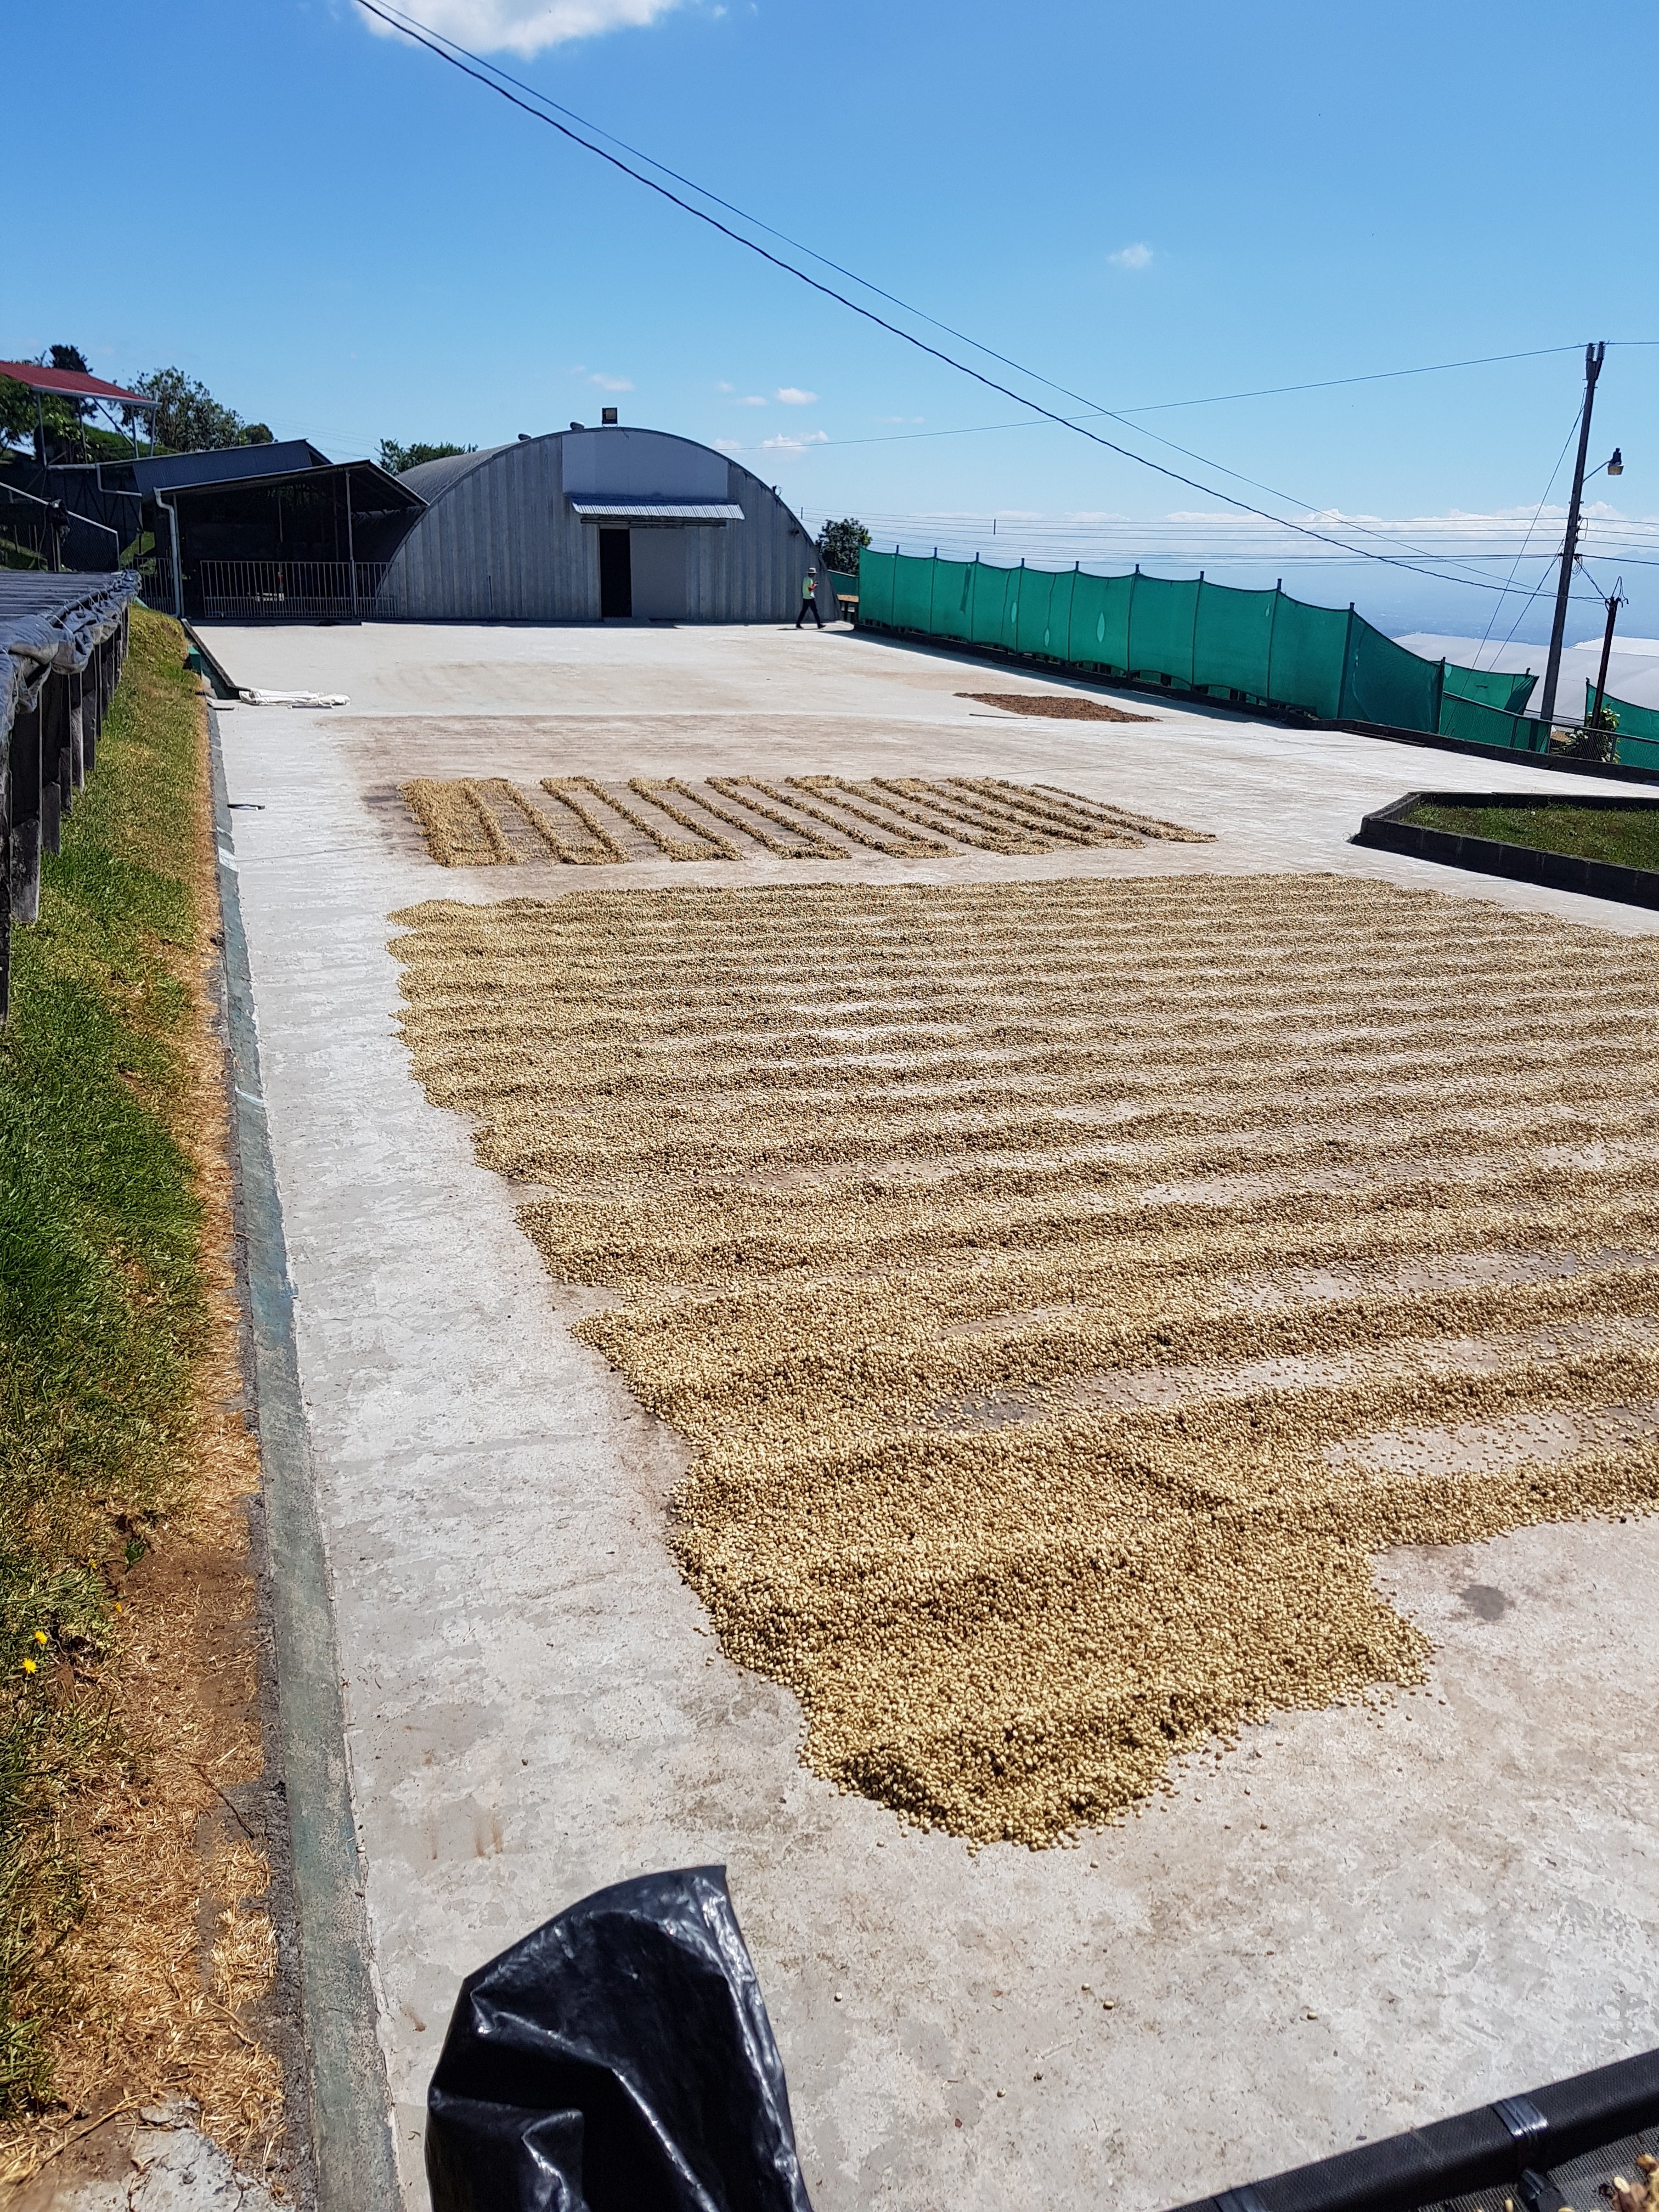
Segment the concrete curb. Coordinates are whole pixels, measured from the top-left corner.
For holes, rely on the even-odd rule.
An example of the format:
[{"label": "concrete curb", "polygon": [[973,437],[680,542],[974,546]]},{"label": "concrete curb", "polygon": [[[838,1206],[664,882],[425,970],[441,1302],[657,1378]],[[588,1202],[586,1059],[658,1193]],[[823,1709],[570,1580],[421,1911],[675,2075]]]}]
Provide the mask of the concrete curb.
[{"label": "concrete curb", "polygon": [[[1411,823],[1402,818],[1421,803],[1472,807],[1514,805],[1516,793],[1454,791],[1415,791],[1365,817],[1352,842],[1443,864],[1650,908],[1659,908],[1659,872],[1601,861],[1498,840],[1485,839]],[[1620,811],[1651,811],[1659,807],[1659,799],[1574,797],[1542,802]]]},{"label": "concrete curb", "polygon": [[279,1747],[289,1826],[318,2212],[390,2212],[400,2201],[385,2063],[378,2038],[363,1887],[347,1767],[341,1686],[323,1543],[301,1395],[282,1214],[266,1123],[246,935],[242,921],[217,717],[209,703],[214,818],[224,933],[234,1133],[245,1221],[257,1421],[270,1563]]}]

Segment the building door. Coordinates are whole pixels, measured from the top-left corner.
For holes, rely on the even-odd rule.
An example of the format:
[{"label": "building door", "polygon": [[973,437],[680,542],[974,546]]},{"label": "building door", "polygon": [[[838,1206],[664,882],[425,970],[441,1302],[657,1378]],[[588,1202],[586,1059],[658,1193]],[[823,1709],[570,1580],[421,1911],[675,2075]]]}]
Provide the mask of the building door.
[{"label": "building door", "polygon": [[601,610],[602,618],[632,617],[630,532],[626,529],[602,529],[599,531]]},{"label": "building door", "polygon": [[633,532],[630,554],[632,606],[635,617],[667,623],[684,620],[687,611],[687,545],[690,534],[684,527],[656,527]]}]

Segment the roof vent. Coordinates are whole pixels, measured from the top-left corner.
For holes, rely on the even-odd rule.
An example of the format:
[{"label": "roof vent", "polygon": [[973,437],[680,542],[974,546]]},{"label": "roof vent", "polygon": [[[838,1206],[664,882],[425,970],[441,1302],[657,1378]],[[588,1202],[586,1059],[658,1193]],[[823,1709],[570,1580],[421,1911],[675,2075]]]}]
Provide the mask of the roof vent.
[{"label": "roof vent", "polygon": [[585,426],[580,422],[573,420],[569,424],[569,428],[573,431],[581,431]]},{"label": "roof vent", "polygon": [[614,406],[602,408],[602,426],[617,426],[618,422],[618,409]]},{"label": "roof vent", "polygon": [[519,433],[518,437],[518,442],[532,442],[532,434]]}]

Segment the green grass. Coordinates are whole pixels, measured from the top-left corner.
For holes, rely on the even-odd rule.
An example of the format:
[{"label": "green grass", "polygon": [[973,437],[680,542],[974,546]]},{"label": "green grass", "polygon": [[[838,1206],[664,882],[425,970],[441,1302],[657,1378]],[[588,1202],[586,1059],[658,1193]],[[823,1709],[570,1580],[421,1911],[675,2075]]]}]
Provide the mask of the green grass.
[{"label": "green grass", "polygon": [[63,854],[46,861],[40,923],[13,936],[12,1024],[0,1034],[0,2114],[50,2095],[50,2027],[68,1997],[56,1953],[82,1908],[72,1842],[72,1799],[114,1748],[100,1692],[60,1698],[55,1675],[64,1660],[95,1677],[108,1649],[112,1601],[106,1564],[127,1558],[149,1521],[177,1492],[188,1437],[193,1363],[203,1339],[204,1307],[199,1267],[200,1214],[190,1163],[174,1132],[188,1092],[183,1055],[191,1005],[183,976],[199,925],[191,889],[202,769],[194,679],[183,672],[183,634],[166,617],[133,611],[131,652],[99,745],[96,768],[64,829]]},{"label": "green grass", "polygon": [[1540,799],[1521,799],[1497,806],[1421,803],[1404,818],[1412,824],[1626,866],[1659,870],[1659,804],[1632,811]]}]

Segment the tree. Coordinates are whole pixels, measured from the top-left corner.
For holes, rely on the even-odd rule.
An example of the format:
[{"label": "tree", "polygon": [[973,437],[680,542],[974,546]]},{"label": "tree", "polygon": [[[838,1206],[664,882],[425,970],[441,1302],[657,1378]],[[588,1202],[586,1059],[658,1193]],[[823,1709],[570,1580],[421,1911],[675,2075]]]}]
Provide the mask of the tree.
[{"label": "tree", "polygon": [[[49,365],[56,369],[87,375],[91,374],[88,362],[79,349],[70,344],[52,344],[49,349]],[[68,395],[57,395],[59,405],[77,421],[83,421],[90,411],[88,403]]]},{"label": "tree", "polygon": [[413,443],[404,445],[392,440],[381,440],[380,450],[380,465],[388,474],[400,475],[409,469],[428,461],[477,451],[476,445],[463,446],[447,443]]},{"label": "tree", "polygon": [[35,396],[28,387],[9,377],[0,378],[0,434],[8,443],[33,445],[36,433]]},{"label": "tree", "polygon": [[871,544],[871,532],[854,517],[827,523],[817,543],[819,557],[830,569],[856,578],[859,569],[859,558],[861,550]]},{"label": "tree", "polygon": [[167,368],[137,379],[132,388],[159,402],[155,418],[155,436],[157,446],[175,453],[222,449],[242,442],[243,422],[235,411],[216,401],[203,384],[175,368]]},{"label": "tree", "polygon": [[[60,460],[83,456],[82,424],[90,411],[89,404],[71,395],[36,392],[13,379],[0,380],[0,438],[9,443],[27,443],[37,459]],[[55,344],[39,358],[39,365],[87,374],[90,373],[83,354],[73,345]],[[45,427],[46,453],[40,453],[40,429]]]},{"label": "tree", "polygon": [[252,446],[270,444],[276,442],[270,427],[261,422],[243,425],[238,441],[241,444]]}]

